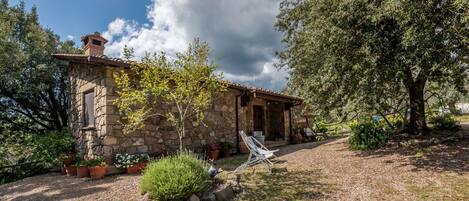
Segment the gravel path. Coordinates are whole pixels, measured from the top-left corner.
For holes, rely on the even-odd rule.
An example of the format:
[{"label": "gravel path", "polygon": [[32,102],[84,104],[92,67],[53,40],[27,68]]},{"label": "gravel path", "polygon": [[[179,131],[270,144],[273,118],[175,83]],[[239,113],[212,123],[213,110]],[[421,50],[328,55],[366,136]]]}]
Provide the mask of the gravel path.
[{"label": "gravel path", "polygon": [[[315,174],[320,174],[320,183],[330,186],[325,193],[317,192],[315,193],[324,197],[314,197],[323,200],[469,200],[469,139],[449,146],[440,145],[419,150],[420,154],[413,152],[406,152],[398,148],[379,151],[361,152],[350,151],[344,137],[323,142],[307,143],[282,147],[279,155],[277,167],[286,167],[290,173],[310,171]],[[0,186],[0,200],[144,200],[139,191],[140,175],[119,175],[107,177],[103,180],[95,181],[73,178],[58,174],[46,174],[25,179]],[[285,200],[273,198],[269,200]],[[233,158],[239,161],[239,156]],[[303,200],[313,200],[306,198]]]}]

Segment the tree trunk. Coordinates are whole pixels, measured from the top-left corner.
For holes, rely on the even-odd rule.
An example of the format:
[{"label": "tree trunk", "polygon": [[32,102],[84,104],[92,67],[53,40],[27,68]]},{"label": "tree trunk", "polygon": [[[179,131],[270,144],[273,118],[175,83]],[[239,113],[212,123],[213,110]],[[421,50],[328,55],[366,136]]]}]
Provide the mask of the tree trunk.
[{"label": "tree trunk", "polygon": [[409,99],[410,105],[410,118],[408,126],[409,132],[416,134],[425,133],[427,130],[427,126],[425,116],[425,108],[424,91],[425,83],[426,82],[422,81],[420,82],[416,82],[415,84],[408,86]]}]

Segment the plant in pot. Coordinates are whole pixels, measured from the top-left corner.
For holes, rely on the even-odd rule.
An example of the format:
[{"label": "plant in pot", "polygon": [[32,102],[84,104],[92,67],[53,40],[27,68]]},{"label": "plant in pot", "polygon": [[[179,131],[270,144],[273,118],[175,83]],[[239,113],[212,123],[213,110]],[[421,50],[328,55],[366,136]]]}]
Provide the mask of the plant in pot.
[{"label": "plant in pot", "polygon": [[88,160],[88,166],[90,174],[90,177],[93,179],[100,179],[104,178],[105,175],[107,170],[107,163],[106,163],[104,158],[100,156],[96,157],[96,158]]},{"label": "plant in pot", "polygon": [[76,176],[77,174],[77,168],[75,164],[76,157],[74,156],[76,155],[71,155],[67,153],[68,154],[61,154],[59,157],[62,162],[63,162],[65,169],[66,174],[69,176]]},{"label": "plant in pot", "polygon": [[144,153],[140,154],[139,153],[136,157],[138,158],[138,163],[135,165],[137,165],[140,172],[144,169],[145,169],[145,168],[147,164],[150,160],[150,158],[148,154]]},{"label": "plant in pot", "polygon": [[301,144],[303,139],[301,132],[301,129],[297,129],[296,135],[294,137],[295,144]]},{"label": "plant in pot", "polygon": [[137,164],[138,162],[138,157],[135,155],[134,155],[126,153],[122,154],[116,154],[115,159],[115,166],[118,168],[125,168],[128,174],[133,174],[138,173],[139,169]]},{"label": "plant in pot", "polygon": [[218,158],[219,154],[219,149],[218,145],[214,143],[209,143],[211,144],[208,144],[206,148],[208,156],[208,158],[212,160],[216,160]]},{"label": "plant in pot", "polygon": [[222,156],[225,157],[230,157],[231,153],[232,145],[228,142],[220,142],[219,148],[220,146]]},{"label": "plant in pot", "polygon": [[62,161],[62,162],[64,166],[68,166],[72,165],[75,161],[75,155],[71,153],[63,153],[59,155],[59,160]]},{"label": "plant in pot", "polygon": [[81,178],[86,177],[90,177],[90,173],[88,167],[88,161],[84,159],[80,159],[76,161],[77,173],[77,177]]}]

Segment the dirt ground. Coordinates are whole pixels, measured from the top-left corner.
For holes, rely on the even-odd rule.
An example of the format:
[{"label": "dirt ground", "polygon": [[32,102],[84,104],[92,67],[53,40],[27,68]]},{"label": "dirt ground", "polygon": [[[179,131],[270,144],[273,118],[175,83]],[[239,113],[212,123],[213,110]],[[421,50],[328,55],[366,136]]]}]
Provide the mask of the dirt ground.
[{"label": "dirt ground", "polygon": [[[463,140],[449,140],[444,142],[415,146],[404,144],[396,144],[385,149],[374,151],[351,151],[348,147],[346,138],[336,138],[320,142],[307,143],[282,147],[276,160],[275,173],[269,175],[261,165],[245,170],[241,177],[241,184],[246,191],[238,196],[236,200],[469,200],[469,126],[464,125],[464,130],[459,133]],[[25,179],[0,186],[0,200],[144,200],[143,196],[139,192],[140,175],[117,175],[107,177],[103,180],[97,181],[73,178],[58,174],[46,174]],[[246,156],[238,156],[218,161],[217,165],[225,170],[220,177],[231,177],[230,171],[236,167],[245,160]]]}]

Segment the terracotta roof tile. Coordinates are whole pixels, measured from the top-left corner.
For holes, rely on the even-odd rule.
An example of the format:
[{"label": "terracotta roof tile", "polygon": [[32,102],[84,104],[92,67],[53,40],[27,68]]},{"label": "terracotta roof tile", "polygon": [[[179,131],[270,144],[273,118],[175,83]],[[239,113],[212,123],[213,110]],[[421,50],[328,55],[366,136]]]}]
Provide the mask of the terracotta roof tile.
[{"label": "terracotta roof tile", "polygon": [[[98,64],[105,65],[115,67],[120,67],[129,68],[130,64],[121,59],[117,58],[112,58],[105,56],[90,56],[79,54],[53,54],[53,57],[57,59],[80,63]],[[248,91],[252,93],[257,93],[274,96],[282,98],[289,99],[293,101],[302,102],[303,100],[302,98],[285,94],[271,90],[258,87],[255,87],[233,82],[227,81],[230,88],[233,88]]]}]

